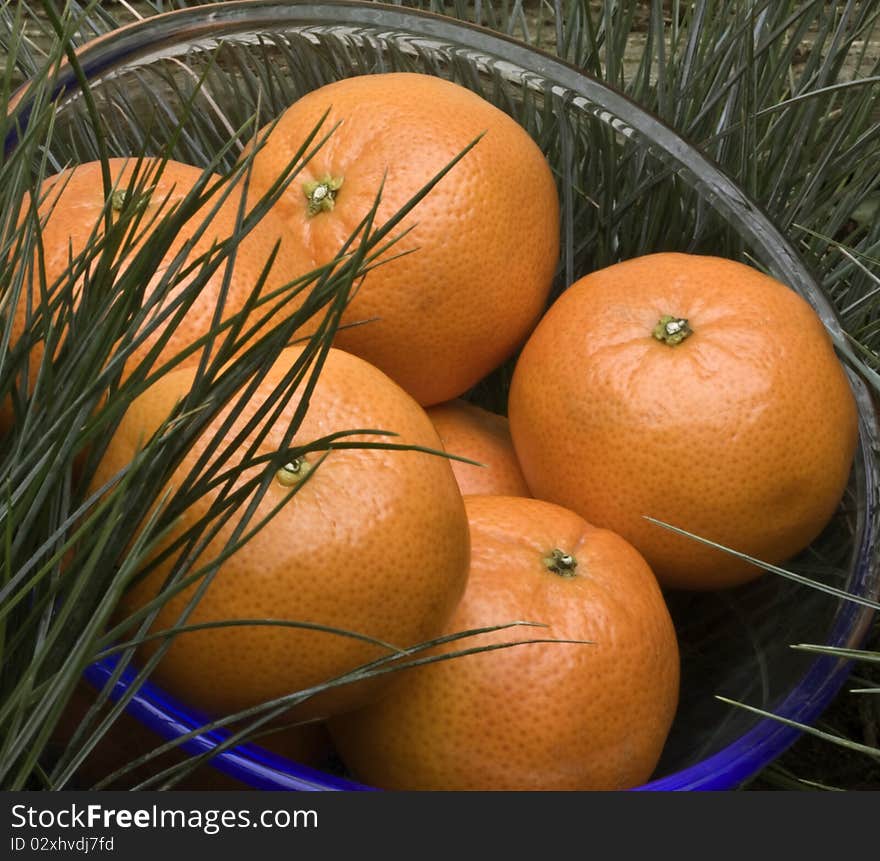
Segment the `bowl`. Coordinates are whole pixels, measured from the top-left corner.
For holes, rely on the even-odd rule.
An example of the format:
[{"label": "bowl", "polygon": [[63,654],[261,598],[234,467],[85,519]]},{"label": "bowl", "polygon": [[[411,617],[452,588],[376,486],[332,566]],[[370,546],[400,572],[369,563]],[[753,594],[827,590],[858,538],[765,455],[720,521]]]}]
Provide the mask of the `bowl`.
[{"label": "bowl", "polygon": [[[558,179],[562,209],[562,251],[555,291],[591,270],[637,254],[665,250],[713,253],[750,261],[785,282],[812,304],[841,351],[846,343],[835,313],[797,252],[756,204],[705,156],[650,113],[562,60],[481,28],[432,14],[361,2],[228,2],[163,14],[108,34],[80,48],[79,61],[91,87],[112,156],[160,148],[163,134],[191,99],[195,106],[172,157],[197,164],[204,162],[206,141],[220,145],[256,111],[262,125],[301,95],[335,79],[349,75],[404,70],[442,76],[474,90],[516,118],[542,147]],[[724,790],[738,787],[784,751],[800,735],[796,727],[720,702],[719,694],[803,725],[814,721],[840,689],[849,671],[846,661],[792,649],[792,644],[811,643],[853,648],[862,642],[873,614],[869,608],[770,573],[746,586],[714,593],[669,593],[668,598],[682,648],[682,697],[673,727],[655,775],[640,790]],[[877,419],[867,386],[850,370],[860,415],[859,445],[846,494],[832,522],[810,548],[786,565],[789,570],[858,596],[875,600],[880,589],[877,560],[878,470],[873,455],[878,439]],[[337,773],[312,769],[249,744],[235,746],[214,756],[212,766],[257,789],[332,790],[370,789]],[[182,747],[192,753],[211,751],[224,737],[224,731],[196,733],[205,719],[147,682],[126,707],[131,714],[167,740],[196,732]],[[54,167],[99,157],[74,72],[65,66],[57,78],[59,105],[49,161]],[[131,669],[117,675],[112,659],[91,665],[85,678],[96,687],[112,684],[112,697],[122,696],[134,676]],[[125,120],[133,111],[146,112],[163,103],[150,137]],[[499,389],[497,379],[473,391],[476,401]],[[231,99],[229,81],[236,77],[250,82]],[[27,91],[20,106],[26,116]]]}]

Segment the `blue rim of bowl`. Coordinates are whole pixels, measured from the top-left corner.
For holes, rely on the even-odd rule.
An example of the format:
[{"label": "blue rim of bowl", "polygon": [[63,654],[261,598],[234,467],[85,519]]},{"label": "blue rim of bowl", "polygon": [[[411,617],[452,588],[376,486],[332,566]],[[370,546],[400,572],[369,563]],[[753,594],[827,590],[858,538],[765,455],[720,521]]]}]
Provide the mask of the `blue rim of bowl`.
[{"label": "blue rim of bowl", "polygon": [[[267,790],[328,791],[334,790],[370,791],[374,788],[289,760],[257,745],[248,743],[232,746],[210,758],[210,766],[256,789]],[[180,749],[193,756],[211,752],[231,735],[227,730],[219,729],[198,733],[198,728],[207,724],[209,719],[184,705],[150,681],[143,683],[125,707],[126,712],[162,738],[170,741],[192,733],[193,737],[179,745]],[[138,673],[131,665],[119,672],[117,658],[111,657],[89,665],[84,674],[86,682],[100,690],[117,675],[108,697],[115,702],[124,696]]]},{"label": "blue rim of bowl", "polygon": [[[562,85],[594,109],[612,116],[617,130],[635,130],[652,143],[652,150],[669,164],[687,170],[707,193],[711,205],[733,222],[740,233],[764,253],[769,271],[798,291],[816,309],[840,354],[852,360],[854,356],[835,312],[796,251],[767,216],[730,177],[671,128],[612,87],[595,80],[564,60],[482,27],[432,13],[358,0],[325,0],[319,3],[236,0],[204,7],[190,7],[150,17],[89,42],[77,50],[79,65],[90,80],[127,62],[177,48],[195,39],[220,38],[258,27],[313,26],[325,23],[398,29],[418,37],[429,37],[490,55]],[[801,735],[801,730],[770,717],[763,719],[737,741],[699,763],[643,785],[636,790],[725,790],[737,787],[778,756]],[[238,745],[213,756],[212,766],[259,789],[330,790],[369,790],[373,788],[292,762],[254,745]],[[839,691],[848,675],[849,662],[830,656],[819,656],[775,713],[784,719],[807,725],[823,711]],[[127,711],[168,740],[190,733],[206,722],[147,681],[126,706]],[[874,403],[862,379],[851,373],[860,413],[860,434],[864,483],[858,497],[873,504],[878,491],[877,468],[870,455],[879,439]],[[876,598],[880,585],[877,569],[876,525],[873,506],[865,516],[853,591]],[[849,601],[838,614],[829,645],[856,648],[867,633],[874,611]],[[226,733],[217,731],[196,734],[181,746],[189,753],[204,753],[215,748]],[[86,669],[85,680],[101,689],[115,674],[115,660],[106,659]],[[54,97],[78,90],[75,72],[65,63],[56,76]],[[30,111],[27,84],[13,98],[11,111],[24,128]],[[115,682],[110,695],[115,700],[123,695],[136,674],[128,668]],[[18,140],[13,129],[3,143],[7,153]]]}]

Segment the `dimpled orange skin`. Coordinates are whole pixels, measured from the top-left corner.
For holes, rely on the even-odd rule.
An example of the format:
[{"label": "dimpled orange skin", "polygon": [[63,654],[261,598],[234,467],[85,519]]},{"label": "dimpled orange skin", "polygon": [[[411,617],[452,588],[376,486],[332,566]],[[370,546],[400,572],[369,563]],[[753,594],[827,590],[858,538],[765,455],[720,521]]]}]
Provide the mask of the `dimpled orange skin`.
[{"label": "dimpled orange skin", "polygon": [[[641,550],[664,587],[703,590],[734,586],[759,576],[763,569],[644,520],[644,514],[770,563],[781,563],[807,546],[825,526],[842,498],[857,442],[857,410],[852,392],[821,321],[809,305],[789,288],[743,264],[714,257],[664,253],[629,260],[586,276],[564,292],[539,325],[519,358],[510,389],[509,416],[516,451],[533,495],[573,508],[592,522],[620,533]],[[673,347],[651,336],[660,316],[686,317],[694,333]]]},{"label": "dimpled orange skin", "polygon": [[429,407],[427,413],[439,435],[445,449],[448,453],[466,457],[477,462],[479,466],[455,460],[449,460],[462,494],[485,494],[519,496],[531,496],[515,455],[507,418],[460,399]]},{"label": "dimpled orange skin", "polygon": [[[287,164],[329,108],[320,135],[341,123],[276,205],[291,232],[301,239],[313,266],[330,261],[370,209],[385,178],[376,225],[381,225],[481,133],[483,137],[393,232],[412,229],[382,257],[386,262],[366,275],[342,322],[372,321],[340,331],[335,344],[379,366],[425,406],[459,396],[519,348],[545,309],[558,256],[559,204],[552,173],[540,149],[514,120],[469,90],[431,75],[391,73],[354,77],[327,85],[299,99],[281,116],[253,163],[252,188],[265,188]],[[332,209],[310,216],[303,184],[329,176],[344,179]],[[405,250],[414,252],[390,261]]]},{"label": "dimpled orange skin", "polygon": [[[76,166],[46,180],[44,195],[39,207],[47,287],[51,290],[67,275],[70,259],[84,252],[90,243],[102,235],[105,203],[100,162],[90,162]],[[137,238],[123,259],[132,260],[156,225],[176,208],[202,176],[202,169],[174,161],[167,161],[159,174],[160,159],[146,159],[138,165],[137,159],[112,158],[107,161],[114,190],[139,192],[154,186],[137,232]],[[239,243],[228,291],[224,301],[224,319],[241,309],[258,282],[284,230],[270,211]],[[152,279],[155,286],[177,254],[209,217],[211,223],[186,257],[183,268],[190,266],[214,244],[234,235],[241,195],[241,185],[234,187],[217,212],[213,212],[222,189],[198,210],[175,238]],[[222,263],[173,329],[159,356],[159,363],[170,359],[211,330],[226,268]],[[294,257],[295,244],[282,241],[265,283],[265,290],[277,289],[303,270],[301,257]],[[21,337],[27,321],[27,300],[23,293],[15,309],[11,338],[13,344]],[[126,376],[154,347],[164,326],[135,349],[126,364]],[[30,354],[31,372],[34,377],[44,350],[38,342]],[[181,293],[190,276],[172,290],[163,307]],[[196,365],[201,354],[197,352],[180,366]],[[31,301],[40,301],[37,291]]]},{"label": "dimpled orange skin", "polygon": [[[403,648],[434,637],[447,621],[465,586],[468,562],[468,526],[462,499],[446,457],[413,451],[351,449],[333,451],[271,521],[223,564],[188,623],[227,619],[279,619],[317,623],[364,634]],[[323,682],[388,652],[378,646],[332,633],[250,625],[189,633],[177,638],[152,678],[182,700],[211,714],[228,713]],[[294,444],[309,442],[335,432],[359,428],[392,430],[400,435],[394,441],[440,449],[440,442],[423,409],[381,372],[358,358],[336,349],[330,351]],[[168,373],[130,407],[94,481],[98,487],[131,459],[142,436],[155,429],[189,387],[193,372],[185,370]],[[296,713],[300,719],[318,717],[361,704],[380,690],[381,680],[345,688],[303,705]],[[232,426],[230,435],[249,420],[299,354],[300,348],[286,349]],[[128,592],[121,607],[129,612],[151,599],[171,568],[166,563]],[[178,466],[170,483],[178,487],[224,417],[225,409]],[[277,450],[300,397],[296,394],[256,454]],[[202,517],[217,494],[214,489],[186,509],[168,541]],[[166,603],[155,624],[156,630],[172,626],[193,589],[189,589]],[[274,478],[251,523],[256,525],[290,490]],[[239,519],[234,515],[199,560],[214,559]],[[388,441],[386,436],[364,435],[356,439]]]},{"label": "dimpled orange skin", "polygon": [[[520,620],[546,623],[547,627],[517,627],[458,640],[454,648],[540,638],[587,640],[591,643],[527,644],[450,659],[401,673],[387,696],[370,706],[329,722],[338,753],[356,776],[372,785],[396,790],[553,790],[624,789],[646,782],[655,768],[676,711],[679,683],[679,657],[675,631],[657,582],[641,556],[618,535],[592,527],[576,514],[546,502],[518,497],[470,496],[465,498],[471,530],[471,569],[466,593],[447,628],[449,633]],[[574,577],[551,572],[543,561],[555,548],[575,557]]]}]

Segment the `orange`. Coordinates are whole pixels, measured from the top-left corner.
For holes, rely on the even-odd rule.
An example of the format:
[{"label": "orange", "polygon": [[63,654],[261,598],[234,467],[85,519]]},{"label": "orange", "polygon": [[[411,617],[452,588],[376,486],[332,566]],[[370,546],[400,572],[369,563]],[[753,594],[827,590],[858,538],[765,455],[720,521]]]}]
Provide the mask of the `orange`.
[{"label": "orange", "polygon": [[517,362],[509,397],[510,432],[532,494],[569,507],[594,523],[620,533],[642,552],[663,585],[673,588],[710,589],[733,586],[759,576],[762,568],[650,522],[648,516],[769,563],[781,563],[807,546],[826,525],[841,499],[853,459],[857,436],[857,408],[845,374],[819,317],[792,289],[744,264],[716,257],[663,253],[633,259],[585,276],[561,295],[536,329]]},{"label": "orange", "polygon": [[462,493],[525,496],[531,495],[515,455],[507,418],[460,399],[429,407],[427,412],[447,452],[465,457],[482,465],[478,466],[454,460],[450,462]]},{"label": "orange", "polygon": [[[464,589],[468,563],[468,529],[465,511],[449,462],[442,454],[382,449],[335,449],[318,466],[318,452],[278,472],[257,507],[249,531],[286,498],[307,472],[309,477],[266,526],[224,562],[188,620],[189,624],[232,619],[275,619],[320,624],[377,638],[400,648],[432,638],[446,622]],[[179,635],[152,677],[176,697],[208,714],[226,714],[321,683],[390,652],[379,645],[325,631],[263,626],[234,626]],[[335,349],[330,352],[293,445],[305,444],[333,433],[354,429],[385,429],[399,434],[395,442],[440,450],[440,442],[423,409],[385,375],[361,359]],[[94,481],[96,487],[131,461],[143,438],[156,430],[191,385],[194,371],[186,369],[167,374],[133,403],[123,419]],[[223,436],[228,441],[250,421],[302,351],[295,347],[286,349]],[[296,712],[300,720],[358,706],[381,688],[381,677],[370,683],[342,687]],[[171,558],[133,587],[122,600],[122,611],[132,611],[152,599],[172,568]],[[187,453],[169,481],[177,488],[228,416],[231,407],[224,408]],[[277,451],[303,392],[299,388],[258,448],[255,457]],[[186,508],[162,547],[199,521],[217,498],[216,486]],[[194,585],[166,602],[155,623],[156,630],[172,627],[194,591]],[[217,557],[239,520],[233,515],[198,558],[197,567]],[[234,487],[255,476],[262,467],[246,467]],[[356,440],[388,442],[389,437],[363,433]],[[214,469],[224,472],[239,462],[235,459]],[[254,438],[250,430],[241,447]]]},{"label": "orange", "polygon": [[351,77],[325,86],[302,97],[283,113],[253,163],[253,188],[265,188],[288,163],[328,110],[320,135],[339,125],[276,206],[289,229],[303,244],[310,267],[330,261],[370,209],[385,179],[376,225],[381,225],[478,136],[484,136],[417,206],[394,232],[411,231],[383,255],[384,263],[368,274],[343,318],[343,324],[365,323],[340,331],[336,344],[380,367],[425,406],[459,396],[519,348],[545,308],[558,257],[559,203],[552,174],[541,150],[517,122],[473,92],[442,79],[424,74],[392,73]]},{"label": "orange", "polygon": [[590,643],[527,643],[402,670],[389,694],[378,702],[330,722],[330,730],[342,759],[360,779],[381,787],[403,790],[555,790],[624,789],[646,781],[654,771],[676,710],[679,680],[678,648],[674,628],[656,580],[640,554],[615,533],[594,528],[573,512],[543,501],[516,497],[470,496],[465,499],[471,531],[471,571],[465,594],[446,630],[451,633],[521,620],[544,623],[547,627],[520,626],[458,640],[444,651],[541,638],[586,641]]},{"label": "orange", "polygon": [[[100,161],[78,165],[46,180],[39,208],[47,288],[55,292],[67,276],[70,262],[103,234],[105,204]],[[136,159],[111,158],[108,164],[113,183],[113,211],[119,208],[126,193],[142,195],[145,209],[130,248],[120,260],[131,260],[159,222],[176,208],[202,175],[202,169],[178,162],[146,158],[138,168]],[[240,310],[258,282],[276,244],[284,231],[271,211],[241,240],[237,250],[229,290],[224,303],[224,320]],[[203,206],[178,234],[155,273],[148,291],[157,289],[159,280],[189,239],[210,219],[210,225],[188,253],[182,268],[188,267],[215,244],[234,235],[242,191],[235,187],[214,214],[222,189]],[[158,359],[160,363],[172,358],[210,330],[227,266],[222,263],[172,332]],[[283,243],[267,277],[265,290],[276,289],[303,272],[300,258],[293,258],[293,244]],[[22,294],[15,309],[12,330],[12,343],[20,338],[26,326],[28,298]],[[134,352],[126,364],[127,376],[155,345],[165,326],[147,338]],[[44,350],[38,343],[29,357],[32,384]],[[171,291],[160,307],[166,308],[192,278],[188,277]],[[30,302],[39,303],[39,287],[32,286]],[[200,354],[196,353],[183,364],[196,364]],[[81,284],[75,292],[79,301]]]}]

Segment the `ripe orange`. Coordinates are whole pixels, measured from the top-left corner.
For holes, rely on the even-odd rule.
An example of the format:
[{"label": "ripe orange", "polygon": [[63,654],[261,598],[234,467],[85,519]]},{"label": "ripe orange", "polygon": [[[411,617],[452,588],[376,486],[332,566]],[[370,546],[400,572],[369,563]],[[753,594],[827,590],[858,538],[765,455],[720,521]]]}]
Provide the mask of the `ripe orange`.
[{"label": "ripe orange", "polygon": [[531,495],[515,456],[507,418],[460,399],[429,407],[427,412],[447,452],[469,458],[481,464],[477,466],[454,460],[450,462],[462,493],[525,496]]},{"label": "ripe orange", "polygon": [[471,569],[466,593],[445,631],[450,633],[521,620],[545,623],[547,628],[521,626],[459,640],[444,651],[540,637],[591,642],[527,644],[455,658],[402,671],[387,696],[370,706],[331,721],[329,727],[341,758],[359,778],[380,787],[402,790],[545,790],[624,789],[644,782],[654,770],[672,722],[678,699],[679,663],[675,631],[657,582],[642,557],[618,535],[592,527],[573,512],[543,501],[516,497],[470,496],[465,499],[471,530]]},{"label": "ripe orange", "polygon": [[[69,169],[46,180],[38,212],[43,223],[42,234],[47,288],[55,293],[69,271],[70,261],[103,234],[103,213],[106,205],[100,162],[89,162]],[[176,208],[202,175],[202,169],[178,162],[144,159],[135,178],[137,159],[111,158],[108,164],[114,187],[112,209],[118,210],[126,193],[143,195],[145,211],[136,232],[137,239],[120,259],[130,261],[160,220]],[[224,320],[241,309],[256,284],[284,230],[271,212],[238,244],[229,291],[224,301]],[[210,199],[177,235],[152,280],[151,288],[156,290],[160,278],[193,235],[210,217],[210,225],[188,254],[184,266],[191,265],[214,244],[234,235],[242,191],[234,188],[215,214],[211,213],[220,196]],[[226,265],[219,266],[175,329],[160,355],[160,363],[173,357],[210,330],[221,289]],[[283,242],[266,280],[266,290],[276,289],[303,272],[302,259],[293,257],[294,244]],[[12,328],[12,343],[20,339],[26,325],[28,297],[22,295],[15,309]],[[125,366],[129,373],[155,345],[162,330],[148,337],[134,352]],[[31,354],[30,369],[33,382],[43,351],[38,343]],[[164,309],[186,288],[180,283],[161,304]],[[39,287],[32,286],[30,302],[39,303]],[[198,352],[184,363],[191,365],[198,361]]]},{"label": "ripe orange", "polygon": [[[306,455],[310,478],[263,529],[223,563],[187,623],[233,619],[277,619],[316,623],[374,637],[402,648],[434,637],[447,620],[464,589],[468,562],[468,528],[463,502],[447,458],[432,453],[381,449],[336,449],[317,467],[318,454]],[[158,667],[154,679],[178,698],[210,714],[225,714],[320,683],[389,653],[378,645],[324,631],[262,626],[238,626],[187,633],[178,637]],[[423,409],[385,375],[364,361],[334,348],[330,353],[293,444],[304,444],[333,433],[353,429],[387,429],[399,434],[398,442],[440,449],[440,442]],[[143,437],[155,430],[192,383],[193,371],[184,369],[167,374],[129,407],[94,481],[97,487],[131,460]],[[357,706],[380,690],[382,680],[340,688],[296,712],[300,720]],[[223,437],[229,440],[249,422],[302,350],[287,348]],[[297,485],[297,469],[281,469],[257,508],[249,529],[261,521]],[[172,558],[133,587],[122,600],[122,610],[131,611],[153,598],[171,569]],[[169,483],[178,487],[230,412],[226,407],[183,459]],[[216,487],[186,509],[163,547],[198,522],[217,498]],[[258,448],[257,455],[276,451],[297,407],[299,390]],[[195,590],[192,586],[165,604],[155,623],[156,630],[171,627]],[[233,516],[200,556],[196,567],[216,557],[238,521]],[[236,481],[237,488],[261,467],[250,467]],[[388,441],[388,437],[365,434],[358,441]]]},{"label": "ripe orange", "polygon": [[[558,257],[559,205],[553,177],[543,154],[524,129],[503,112],[465,88],[428,74],[390,73],[349,78],[327,85],[300,98],[282,115],[254,160],[252,182],[255,189],[265,188],[289,161],[329,108],[321,134],[342,123],[303,169],[302,182],[291,185],[277,207],[291,234],[300,237],[312,266],[329,262],[371,207],[385,178],[376,226],[381,225],[480,134],[482,138],[418,205],[394,233],[412,229],[382,257],[386,262],[368,274],[349,307],[342,323],[369,322],[340,331],[336,344],[380,367],[425,406],[459,396],[519,348],[545,308]],[[406,250],[414,253],[391,260]]]},{"label": "ripe orange", "polygon": [[533,495],[570,507],[592,522],[620,533],[642,552],[664,586],[707,590],[731,586],[758,576],[762,570],[727,553],[676,534],[645,519],[651,517],[771,563],[781,563],[808,545],[827,524],[842,496],[854,456],[857,434],[857,409],[844,372],[821,321],[806,301],[777,281],[745,265],[716,257],[666,253],[632,259],[586,276],[563,293],[538,326],[519,358],[509,394],[511,436]]}]

